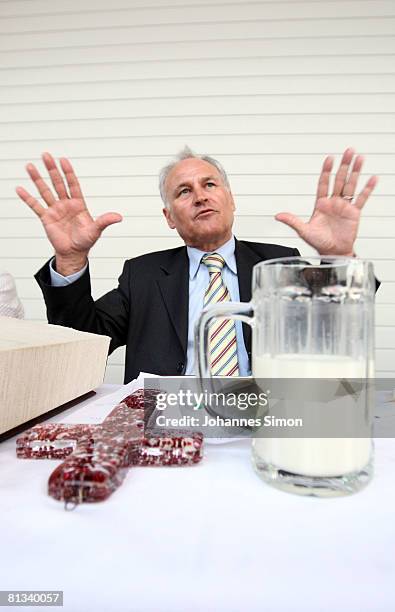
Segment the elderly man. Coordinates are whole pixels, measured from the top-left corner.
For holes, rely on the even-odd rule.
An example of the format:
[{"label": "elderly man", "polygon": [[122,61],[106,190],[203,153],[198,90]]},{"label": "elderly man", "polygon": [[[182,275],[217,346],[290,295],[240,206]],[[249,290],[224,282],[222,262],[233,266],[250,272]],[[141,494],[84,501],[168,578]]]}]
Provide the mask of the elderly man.
[{"label": "elderly man", "polygon": [[[194,325],[204,305],[220,300],[249,301],[251,296],[251,273],[255,264],[266,259],[298,255],[298,250],[277,245],[239,241],[232,234],[235,205],[226,173],[218,161],[208,156],[197,156],[187,147],[160,173],[160,191],[164,204],[163,213],[170,228],[176,229],[186,246],[148,254],[126,261],[117,287],[95,302],[91,296],[88,256],[105,227],[123,220],[118,213],[107,213],[94,220],[88,210],[78,181],[70,162],[60,158],[60,170],[50,153],[43,154],[43,159],[53,185],[53,190],[47,185],[34,165],[29,163],[26,168],[45,204],[41,203],[20,186],[16,193],[39,216],[55,252],[55,257],[37,273],[36,278],[44,294],[49,322],[111,336],[110,352],[126,343],[125,383],[135,378],[141,370],[163,375],[193,374],[195,370],[193,344]],[[359,195],[354,196],[363,161],[352,149],[346,149],[335,178],[332,196],[328,197],[329,181],[334,158],[325,158],[318,184],[317,197],[312,216],[307,223],[290,213],[279,213],[276,219],[290,226],[321,255],[352,256],[361,212],[377,181],[377,177],[371,177]],[[251,350],[249,332],[236,323],[222,336],[219,330],[215,375],[248,375]]]}]

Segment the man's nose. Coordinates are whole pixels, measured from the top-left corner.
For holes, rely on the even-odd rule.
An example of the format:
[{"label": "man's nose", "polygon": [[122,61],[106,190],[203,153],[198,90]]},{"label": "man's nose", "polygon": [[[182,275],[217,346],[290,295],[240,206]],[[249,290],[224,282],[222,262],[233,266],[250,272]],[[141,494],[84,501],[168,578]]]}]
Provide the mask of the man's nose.
[{"label": "man's nose", "polygon": [[194,203],[197,205],[207,202],[208,199],[205,191],[202,187],[198,186],[200,187],[195,187],[195,191],[194,196],[195,194]]}]

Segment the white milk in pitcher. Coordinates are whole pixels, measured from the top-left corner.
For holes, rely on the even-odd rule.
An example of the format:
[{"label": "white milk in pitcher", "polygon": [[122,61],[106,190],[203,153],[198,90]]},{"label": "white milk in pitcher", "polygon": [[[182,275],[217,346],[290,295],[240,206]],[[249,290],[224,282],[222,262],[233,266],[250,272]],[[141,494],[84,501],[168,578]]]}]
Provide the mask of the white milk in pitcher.
[{"label": "white milk in pitcher", "polygon": [[[278,469],[305,476],[334,477],[343,475],[360,470],[368,464],[371,452],[371,438],[294,438],[255,438],[253,444],[255,461],[258,468],[260,462],[272,465]],[[253,372],[255,379],[276,378],[330,378],[357,379],[366,377],[366,360],[358,360],[345,356],[321,355],[282,354],[273,358],[268,355],[263,355],[255,358],[253,362]],[[357,416],[363,422],[365,416],[362,408]],[[373,376],[374,367],[372,363],[369,368],[369,376]]]}]

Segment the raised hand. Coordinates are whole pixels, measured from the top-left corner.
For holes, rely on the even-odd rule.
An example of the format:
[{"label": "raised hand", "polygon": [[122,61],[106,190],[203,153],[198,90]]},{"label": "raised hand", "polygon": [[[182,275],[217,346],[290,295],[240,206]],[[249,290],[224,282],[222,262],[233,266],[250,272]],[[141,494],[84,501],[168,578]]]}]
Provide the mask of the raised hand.
[{"label": "raised hand", "polygon": [[57,272],[66,276],[81,269],[85,265],[89,251],[96,242],[105,228],[112,224],[122,221],[122,216],[117,213],[105,213],[94,220],[88,210],[77,178],[69,160],[65,158],[60,158],[60,165],[63,175],[58,168],[54,159],[49,153],[43,153],[42,158],[47,169],[52,183],[53,189],[49,187],[33,164],[30,163],[25,167],[43,200],[43,205],[22,187],[18,186],[15,193],[29,206],[40,219],[48,237],[55,250]]},{"label": "raised hand", "polygon": [[376,185],[378,180],[376,176],[370,177],[362,191],[355,197],[358,180],[364,160],[361,155],[357,155],[353,161],[355,153],[354,149],[348,148],[344,153],[334,181],[333,193],[328,198],[329,183],[334,161],[333,157],[329,156],[325,159],[318,182],[316,202],[311,218],[308,222],[304,222],[298,217],[291,213],[282,212],[276,215],[275,219],[286,224],[294,229],[302,239],[314,248],[322,255],[335,255],[352,256],[354,252],[353,248],[357,235],[361,213],[362,209]]}]

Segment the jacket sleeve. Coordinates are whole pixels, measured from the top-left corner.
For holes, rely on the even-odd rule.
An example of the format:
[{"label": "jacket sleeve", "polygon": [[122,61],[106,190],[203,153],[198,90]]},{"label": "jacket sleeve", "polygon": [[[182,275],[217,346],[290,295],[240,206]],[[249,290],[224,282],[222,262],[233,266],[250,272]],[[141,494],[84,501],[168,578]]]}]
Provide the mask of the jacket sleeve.
[{"label": "jacket sleeve", "polygon": [[36,273],[35,278],[42,290],[47,310],[47,318],[49,323],[73,328],[78,330],[110,336],[111,340],[109,354],[118,347],[126,344],[131,309],[130,298],[130,262],[125,262],[122,273],[118,280],[118,287],[107,293],[96,301],[92,299],[89,266],[83,275],[74,282],[63,287],[52,287],[49,269],[49,261]]}]

